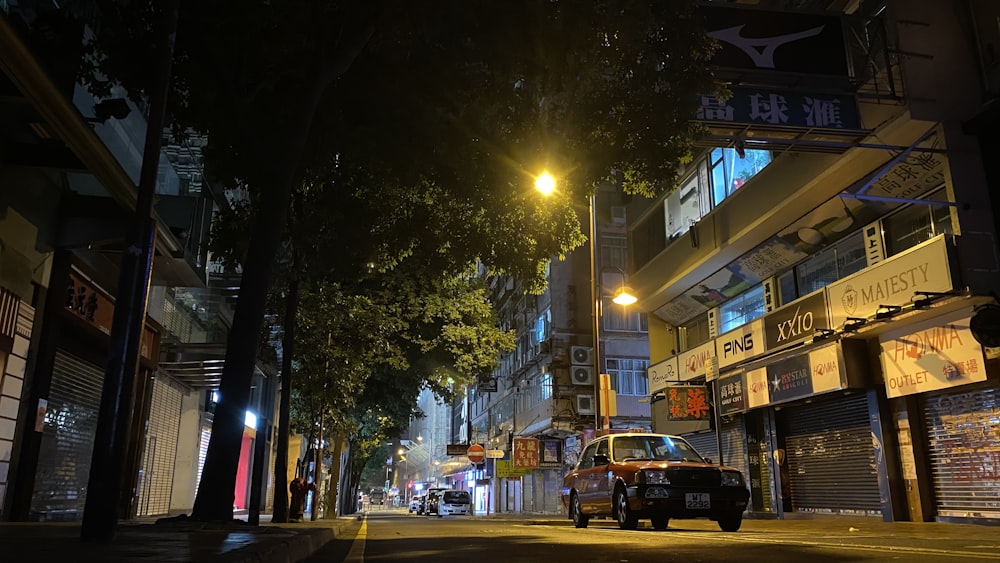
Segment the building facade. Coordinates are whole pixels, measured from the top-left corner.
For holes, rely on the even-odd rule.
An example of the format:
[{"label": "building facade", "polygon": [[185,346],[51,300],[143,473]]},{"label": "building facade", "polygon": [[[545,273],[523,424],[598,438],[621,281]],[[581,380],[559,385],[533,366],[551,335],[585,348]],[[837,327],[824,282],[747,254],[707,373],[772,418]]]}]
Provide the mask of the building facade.
[{"label": "building facade", "polygon": [[[517,349],[501,358],[499,370],[467,392],[471,443],[482,444],[488,453],[486,461],[463,472],[462,478],[475,498],[478,512],[561,513],[560,496],[563,475],[575,462],[583,443],[592,438],[601,422],[613,432],[650,426],[646,371],[649,361],[646,334],[646,315],[611,302],[613,295],[627,284],[627,234],[624,198],[610,186],[603,186],[592,200],[597,234],[588,245],[549,265],[547,289],[540,295],[528,294],[515,280],[499,277],[492,279],[492,300],[499,314],[501,328],[516,331]],[[591,288],[591,249],[596,259],[597,284]],[[607,374],[608,390],[601,393],[600,374]],[[606,398],[604,410],[597,406],[602,396]],[[594,340],[596,314],[599,339]],[[591,301],[592,288],[597,298]]]},{"label": "building facade", "polygon": [[919,1],[758,3],[754,6],[706,5],[708,32],[720,41],[716,75],[733,89],[730,100],[703,97],[696,118],[707,126],[703,152],[690,164],[678,190],[630,209],[631,284],[649,316],[650,367],[648,371],[654,430],[685,435],[706,455],[747,472],[751,485],[752,516],[777,517],[824,514],[859,514],[889,520],[978,522],[1000,519],[1000,447],[996,292],[1000,281],[997,239],[996,169],[991,128],[995,118],[996,74],[997,8],[990,2]]}]

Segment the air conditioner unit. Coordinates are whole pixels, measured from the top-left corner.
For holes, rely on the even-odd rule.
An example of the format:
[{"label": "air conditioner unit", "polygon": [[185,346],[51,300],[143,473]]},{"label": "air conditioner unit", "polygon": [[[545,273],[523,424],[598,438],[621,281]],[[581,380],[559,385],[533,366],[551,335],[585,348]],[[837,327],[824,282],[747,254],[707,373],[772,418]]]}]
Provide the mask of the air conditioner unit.
[{"label": "air conditioner unit", "polygon": [[595,413],[594,408],[594,395],[577,395],[576,397],[577,415],[592,415]]},{"label": "air conditioner unit", "polygon": [[593,374],[593,368],[588,366],[573,366],[571,372],[572,383],[576,385],[584,385],[593,386],[594,381]]},{"label": "air conditioner unit", "polygon": [[571,363],[574,365],[593,365],[593,347],[573,346],[571,349]]}]

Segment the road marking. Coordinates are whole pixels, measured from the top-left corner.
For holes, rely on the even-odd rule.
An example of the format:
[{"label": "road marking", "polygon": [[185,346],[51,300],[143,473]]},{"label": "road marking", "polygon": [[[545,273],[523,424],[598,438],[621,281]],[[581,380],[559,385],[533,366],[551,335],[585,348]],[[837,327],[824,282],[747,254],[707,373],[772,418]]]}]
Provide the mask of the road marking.
[{"label": "road marking", "polygon": [[345,559],[345,563],[364,563],[364,553],[367,534],[367,512],[362,520],[362,524],[356,536],[353,541],[350,549]]}]

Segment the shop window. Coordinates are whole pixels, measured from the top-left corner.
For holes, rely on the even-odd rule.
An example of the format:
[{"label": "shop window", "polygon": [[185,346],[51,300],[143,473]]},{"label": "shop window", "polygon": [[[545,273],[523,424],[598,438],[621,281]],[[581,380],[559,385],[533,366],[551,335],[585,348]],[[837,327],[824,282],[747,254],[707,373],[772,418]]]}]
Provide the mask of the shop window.
[{"label": "shop window", "polygon": [[[797,298],[810,293],[862,269],[866,266],[866,262],[863,236],[860,231],[847,237],[838,243],[819,252],[809,258],[795,268],[797,293],[786,295],[782,286],[782,303],[787,303]],[[792,299],[786,299],[792,295]]]},{"label": "shop window", "polygon": [[798,298],[799,294],[796,285],[796,275],[794,270],[790,270],[777,277],[777,282],[779,302],[779,306],[784,305]]},{"label": "shop window", "polygon": [[748,323],[764,315],[766,311],[765,306],[763,285],[759,285],[722,303],[719,307],[720,326],[719,333],[724,333]]},{"label": "shop window", "polygon": [[740,157],[734,148],[717,148],[712,151],[710,160],[712,184],[713,204],[717,205],[727,197],[732,194],[771,162],[772,158],[770,151],[749,149],[744,151],[744,156]]},{"label": "shop window", "polygon": [[949,207],[945,205],[915,204],[904,207],[882,221],[885,234],[887,255],[891,256],[897,254],[940,234],[953,232]]},{"label": "shop window", "polygon": [[612,389],[619,395],[634,395],[643,396],[648,395],[648,384],[646,372],[649,365],[649,360],[617,358],[609,358],[606,363]]}]

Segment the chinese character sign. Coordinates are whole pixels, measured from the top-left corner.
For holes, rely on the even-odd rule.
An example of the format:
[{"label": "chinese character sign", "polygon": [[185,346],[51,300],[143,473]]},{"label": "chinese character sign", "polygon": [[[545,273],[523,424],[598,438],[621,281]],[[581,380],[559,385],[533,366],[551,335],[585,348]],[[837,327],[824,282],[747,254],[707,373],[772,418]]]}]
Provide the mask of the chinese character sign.
[{"label": "chinese character sign", "polygon": [[515,437],[513,440],[512,464],[514,469],[533,469],[539,467],[539,440],[532,438],[519,438]]},{"label": "chinese character sign", "polygon": [[668,421],[697,421],[708,420],[710,410],[705,386],[674,386],[668,388],[666,393],[668,402]]},{"label": "chinese character sign", "polygon": [[836,94],[809,94],[740,87],[731,87],[732,97],[723,102],[711,95],[699,95],[696,119],[702,121],[725,122],[779,126],[851,130],[860,130],[861,126],[856,100],[851,96]]}]

